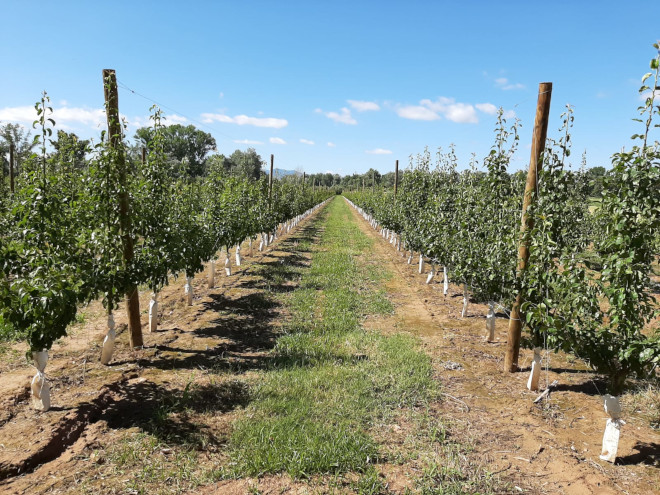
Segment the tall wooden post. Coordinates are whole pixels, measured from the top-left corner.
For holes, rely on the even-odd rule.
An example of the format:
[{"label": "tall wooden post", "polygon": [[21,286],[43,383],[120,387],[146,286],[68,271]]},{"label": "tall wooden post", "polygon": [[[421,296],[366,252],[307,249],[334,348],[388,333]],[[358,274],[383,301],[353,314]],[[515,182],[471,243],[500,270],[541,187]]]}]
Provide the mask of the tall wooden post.
[{"label": "tall wooden post", "polygon": [[302,188],[303,194],[305,189],[306,174],[304,171],[303,174]]},{"label": "tall wooden post", "polygon": [[13,195],[15,187],[14,182],[14,170],[15,150],[15,146],[12,142],[10,145],[9,168],[10,187],[10,191]]},{"label": "tall wooden post", "polygon": [[[122,239],[124,264],[127,268],[131,263],[134,255],[133,242],[131,235],[131,223],[129,197],[127,189],[127,170],[125,156],[122,147],[122,131],[119,117],[117,84],[115,71],[111,69],[103,69],[103,78],[109,139],[110,146],[118,151],[116,155],[116,160],[121,190],[118,196],[119,203],[120,229]],[[130,343],[131,347],[143,347],[143,341],[141,328],[138,293],[137,285],[131,282],[130,286],[126,288],[126,303],[128,318]]]},{"label": "tall wooden post", "polygon": [[146,163],[146,147],[143,146],[141,151],[141,155],[142,165],[144,166]]},{"label": "tall wooden post", "polygon": [[[542,167],[541,155],[545,148],[551,98],[552,82],[540,83],[537,105],[530,161],[523,202],[521,226],[521,243],[519,247],[517,272],[519,277],[526,268],[529,257],[529,244],[524,238],[525,232],[533,228],[533,219],[526,212],[535,199],[537,176]],[[505,371],[514,372],[518,370],[518,361],[522,326],[520,308],[522,304],[522,296],[520,292],[516,297],[510,316],[505,363]]]},{"label": "tall wooden post", "polygon": [[396,160],[395,165],[395,173],[394,192],[395,199],[398,191],[398,187],[399,167],[399,162],[400,161]]},{"label": "tall wooden post", "polygon": [[268,200],[269,206],[270,208],[272,197],[272,192],[273,176],[274,156],[275,155],[271,154],[270,159],[270,171],[268,189]]}]

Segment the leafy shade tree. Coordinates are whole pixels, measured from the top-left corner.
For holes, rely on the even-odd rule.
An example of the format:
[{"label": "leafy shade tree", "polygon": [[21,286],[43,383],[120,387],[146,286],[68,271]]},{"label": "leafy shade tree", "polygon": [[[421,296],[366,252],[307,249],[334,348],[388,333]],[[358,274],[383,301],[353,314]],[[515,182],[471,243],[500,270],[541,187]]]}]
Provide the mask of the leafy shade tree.
[{"label": "leafy shade tree", "polygon": [[[191,125],[186,126],[175,124],[163,128],[164,143],[163,147],[166,154],[176,159],[182,166],[182,175],[191,177],[205,176],[207,156],[209,152],[216,149],[216,141],[210,134],[200,130]],[[150,151],[154,140],[154,130],[150,127],[143,127],[136,130],[135,139]]]},{"label": "leafy shade tree", "polygon": [[3,174],[8,176],[9,172],[9,163],[7,158],[10,150],[10,145],[13,144],[15,149],[15,157],[16,163],[20,166],[31,154],[38,142],[30,138],[32,133],[19,124],[8,123],[0,126],[0,163],[2,164]]},{"label": "leafy shade tree", "polygon": [[52,141],[55,152],[52,158],[58,163],[72,169],[80,169],[84,167],[86,154],[90,151],[90,140],[80,140],[75,133],[68,133],[59,129],[57,132],[57,140]]},{"label": "leafy shade tree", "polygon": [[254,148],[248,148],[245,152],[238,150],[234,151],[228,160],[232,174],[235,175],[239,174],[254,179],[259,179],[262,174],[261,168],[265,163],[259,154],[257,154]]}]

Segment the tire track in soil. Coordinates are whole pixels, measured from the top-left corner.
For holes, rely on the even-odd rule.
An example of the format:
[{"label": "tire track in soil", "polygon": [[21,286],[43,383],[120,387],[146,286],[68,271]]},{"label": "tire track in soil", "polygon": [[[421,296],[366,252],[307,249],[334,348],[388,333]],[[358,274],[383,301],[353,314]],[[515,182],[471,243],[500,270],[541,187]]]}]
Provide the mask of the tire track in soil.
[{"label": "tire track in soil", "polygon": [[[657,458],[660,434],[633,417],[622,431],[619,454],[628,465],[611,465],[598,459],[606,417],[598,394],[594,389],[596,377],[578,363],[569,362],[564,355],[551,354],[550,359],[552,369],[542,374],[542,383],[559,379],[560,385],[546,405],[537,406],[532,403],[539,393],[526,391],[527,372],[510,374],[502,372],[508,320],[499,316],[496,323],[497,343],[486,343],[485,317],[488,307],[470,302],[467,318],[461,318],[462,289],[451,284],[448,297],[442,295],[442,274],[429,285],[425,285],[426,275],[419,275],[417,264],[407,265],[407,255],[396,251],[355,209],[351,209],[361,229],[374,240],[372,263],[382,265],[394,275],[384,284],[396,309],[394,316],[367,321],[364,327],[409,332],[421,337],[425,351],[432,356],[436,379],[441,383],[442,399],[433,412],[439,420],[450,421],[452,435],[476,446],[470,455],[473,461],[521,488],[525,493],[593,495],[660,493]],[[521,350],[521,367],[529,371],[531,351]]]},{"label": "tire track in soil", "polygon": [[[145,332],[146,348],[130,350],[125,325],[126,316],[121,306],[115,314],[118,326],[124,325],[118,336],[112,364],[106,368],[99,363],[101,335],[96,337],[93,349],[85,348],[80,338],[73,336],[75,352],[69,349],[65,358],[50,359],[46,372],[50,381],[53,406],[48,413],[32,409],[29,386],[33,370],[25,366],[2,373],[0,428],[0,493],[42,493],[54,488],[66,490],[72,474],[77,472],[79,453],[101,445],[110,423],[115,422],[117,427],[135,426],[149,409],[149,404],[165,393],[171,393],[167,371],[174,373],[202,366],[214,366],[242,373],[265,366],[268,350],[275,341],[281,309],[273,305],[261,307],[271,286],[261,275],[253,273],[260,265],[281,262],[294,255],[300,263],[309,263],[309,254],[290,249],[299,237],[310,234],[306,230],[320,210],[299,224],[296,230],[279,236],[275,243],[252,257],[244,256],[240,271],[234,264],[231,280],[216,272],[216,288],[206,289],[207,267],[194,278],[195,305],[189,308],[183,301],[183,281],[172,283],[161,292],[159,299],[161,311],[171,313],[160,318],[159,330],[154,333]],[[102,314],[87,322],[88,327],[102,328],[106,319]],[[143,330],[148,328],[144,318],[148,311],[142,310]],[[63,473],[58,481],[52,481],[53,473]],[[144,293],[141,308],[149,307]],[[66,349],[67,337],[58,348]],[[141,393],[148,402],[141,404]],[[248,253],[247,242],[241,252]],[[146,405],[146,411],[139,410]]]}]

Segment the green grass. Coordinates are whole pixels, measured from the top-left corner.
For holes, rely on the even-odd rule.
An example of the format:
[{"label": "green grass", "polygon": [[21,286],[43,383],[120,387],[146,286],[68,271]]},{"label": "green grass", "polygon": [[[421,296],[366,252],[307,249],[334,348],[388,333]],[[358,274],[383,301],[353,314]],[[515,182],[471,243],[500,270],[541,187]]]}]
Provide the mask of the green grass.
[{"label": "green grass", "polygon": [[403,334],[389,337],[363,331],[360,323],[366,314],[391,313],[393,309],[378,281],[383,277],[358,261],[368,252],[372,241],[360,231],[344,201],[340,199],[331,203],[317,221],[325,224],[318,243],[313,248],[313,260],[311,268],[302,272],[300,287],[284,299],[291,315],[286,334],[279,339],[275,349],[276,363],[253,393],[254,399],[243,418],[237,422],[229,443],[232,466],[226,476],[257,476],[267,473],[285,472],[297,479],[317,474],[353,471],[364,473],[355,488],[362,493],[379,493],[382,489],[372,464],[380,459],[382,449],[368,432],[377,423],[391,418],[398,409],[427,403],[434,394],[430,359],[419,350],[416,340]]}]

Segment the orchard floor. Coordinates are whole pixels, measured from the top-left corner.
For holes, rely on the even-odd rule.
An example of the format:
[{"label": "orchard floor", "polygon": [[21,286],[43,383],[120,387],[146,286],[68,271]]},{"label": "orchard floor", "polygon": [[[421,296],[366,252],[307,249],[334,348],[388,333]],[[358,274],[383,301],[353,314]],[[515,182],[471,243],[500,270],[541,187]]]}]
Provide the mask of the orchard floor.
[{"label": "orchard floor", "polygon": [[[84,319],[72,328],[71,335],[53,348],[46,372],[51,383],[52,409],[45,414],[32,410],[28,387],[35,369],[25,364],[24,351],[18,344],[0,355],[0,493],[402,493],[496,493],[637,494],[660,493],[660,432],[650,426],[658,417],[658,411],[650,411],[642,393],[624,395],[624,420],[617,464],[613,465],[598,459],[606,417],[600,397],[605,384],[570,357],[552,353],[541,383],[560,382],[548,401],[532,404],[538,393],[526,391],[527,373],[502,373],[507,319],[497,318],[497,343],[484,342],[486,306],[471,303],[468,316],[461,319],[462,292],[453,285],[445,299],[440,276],[429,285],[413,266],[351,209],[351,218],[371,241],[369,254],[358,261],[386,274],[380,281],[395,309],[392,314],[368,314],[362,323],[365,330],[387,335],[412,334],[430,359],[439,394],[423,408],[406,411],[376,433],[377,442],[386,452],[407,454],[385,456],[373,465],[379,479],[372,483],[361,473],[334,473],[293,480],[288,474],[269,474],[254,478],[218,476],[218,467],[232,462],[225,450],[235,422],[249,410],[251,387],[258,385],[275,358],[272,350],[290,316],[282,297],[298,288],[298,276],[272,276],[278,266],[295,266],[301,273],[310,268],[326,217],[313,218],[260,254],[243,245],[244,263],[227,279],[218,264],[216,289],[207,289],[205,272],[195,277],[195,303],[191,308],[183,303],[183,279],[175,280],[161,293],[161,325],[153,335],[146,330],[148,294],[142,294],[145,349],[129,349],[123,307],[117,313],[119,336],[113,362],[107,368],[97,363],[106,322],[99,302],[83,309]],[[454,473],[430,471],[428,458],[443,459],[449,456]],[[441,425],[442,439],[418,439],[421,425]],[[522,350],[521,366],[528,369],[531,353]],[[444,490],[443,479],[454,482]]]}]

